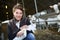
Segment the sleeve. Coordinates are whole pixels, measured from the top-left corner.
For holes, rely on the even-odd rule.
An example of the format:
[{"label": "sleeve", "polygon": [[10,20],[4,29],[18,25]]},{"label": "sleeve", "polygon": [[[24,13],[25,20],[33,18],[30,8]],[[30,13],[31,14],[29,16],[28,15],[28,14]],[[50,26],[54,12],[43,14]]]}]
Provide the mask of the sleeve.
[{"label": "sleeve", "polygon": [[11,40],[14,38],[19,30],[19,29],[14,32],[13,33],[12,28],[10,24],[8,24],[8,39]]},{"label": "sleeve", "polygon": [[27,17],[26,19],[26,24],[29,25],[31,24],[29,19]]}]

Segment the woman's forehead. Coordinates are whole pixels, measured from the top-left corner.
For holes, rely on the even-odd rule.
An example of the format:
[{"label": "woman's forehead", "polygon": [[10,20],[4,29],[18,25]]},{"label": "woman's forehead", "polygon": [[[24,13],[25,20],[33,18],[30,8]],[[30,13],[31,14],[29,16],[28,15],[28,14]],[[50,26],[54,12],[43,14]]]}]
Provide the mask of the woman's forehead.
[{"label": "woman's forehead", "polygon": [[15,12],[21,12],[23,11],[19,9],[15,9]]}]

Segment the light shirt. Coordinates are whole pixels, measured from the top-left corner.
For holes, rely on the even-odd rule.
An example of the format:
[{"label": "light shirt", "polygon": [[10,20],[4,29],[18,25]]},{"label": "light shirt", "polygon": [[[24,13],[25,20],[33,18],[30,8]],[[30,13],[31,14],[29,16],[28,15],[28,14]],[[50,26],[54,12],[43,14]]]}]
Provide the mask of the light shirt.
[{"label": "light shirt", "polygon": [[16,25],[19,29],[20,23],[20,22],[19,20],[16,24]]}]

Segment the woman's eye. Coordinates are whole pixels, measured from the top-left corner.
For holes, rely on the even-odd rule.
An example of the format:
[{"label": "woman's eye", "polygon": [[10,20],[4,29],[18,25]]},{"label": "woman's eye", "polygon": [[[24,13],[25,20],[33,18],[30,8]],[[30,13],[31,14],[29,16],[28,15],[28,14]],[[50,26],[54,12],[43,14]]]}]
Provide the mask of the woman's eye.
[{"label": "woman's eye", "polygon": [[22,14],[24,13],[16,12],[16,14]]},{"label": "woman's eye", "polygon": [[15,13],[18,14],[18,12]]},{"label": "woman's eye", "polygon": [[22,14],[21,12],[20,14]]}]

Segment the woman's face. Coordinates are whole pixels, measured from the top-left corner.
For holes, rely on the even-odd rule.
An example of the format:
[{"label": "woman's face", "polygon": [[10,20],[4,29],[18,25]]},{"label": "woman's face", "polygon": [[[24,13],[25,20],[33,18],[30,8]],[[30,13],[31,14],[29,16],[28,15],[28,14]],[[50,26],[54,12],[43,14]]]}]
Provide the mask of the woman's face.
[{"label": "woman's face", "polygon": [[19,9],[15,9],[15,11],[13,13],[14,18],[19,21],[20,20],[21,20],[23,14],[22,10]]}]

